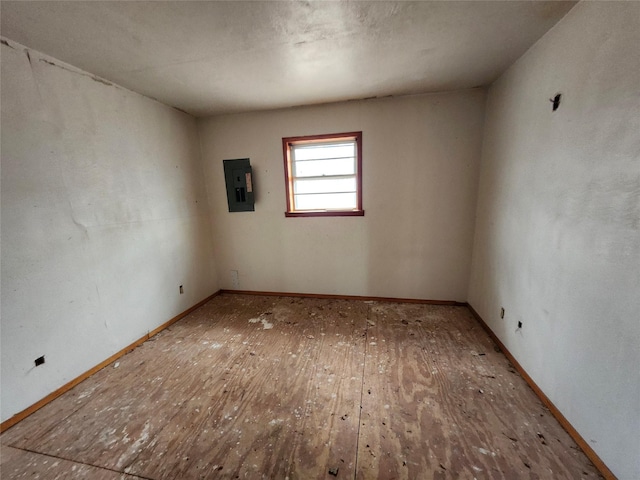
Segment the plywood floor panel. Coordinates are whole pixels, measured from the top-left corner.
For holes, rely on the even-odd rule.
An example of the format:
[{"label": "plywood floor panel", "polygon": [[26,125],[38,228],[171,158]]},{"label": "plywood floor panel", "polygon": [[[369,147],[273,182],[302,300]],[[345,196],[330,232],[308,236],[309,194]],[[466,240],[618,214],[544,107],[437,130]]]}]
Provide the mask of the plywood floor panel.
[{"label": "plywood floor panel", "polygon": [[340,478],[506,478],[597,478],[597,472],[520,377],[465,308],[322,299],[221,295],[54,401],[2,435],[2,478],[23,478],[18,464],[36,465],[40,478],[58,478],[35,454],[69,463],[78,469],[97,468],[97,475],[132,475],[144,479],[247,478],[334,478],[330,470]]},{"label": "plywood floor panel", "polygon": [[[186,404],[157,437],[157,444],[146,450],[134,463],[130,471],[156,478],[195,478],[222,471],[231,476],[256,475],[258,471],[270,478],[308,478],[309,472],[317,473],[339,452],[354,469],[355,449],[351,441],[345,446],[329,437],[353,438],[357,425],[356,414],[358,410],[362,370],[353,373],[343,367],[339,378],[332,372],[342,365],[354,365],[353,356],[363,354],[352,341],[354,326],[337,320],[329,308],[325,313],[323,303],[309,307],[310,311],[293,310],[284,303],[274,305],[272,300],[254,299],[251,305],[236,309],[235,318],[229,318],[224,327],[233,332],[232,336],[216,335],[220,350],[231,350],[233,362],[222,367],[222,385],[201,393],[194,405]],[[326,428],[326,418],[331,418],[330,409],[350,411],[351,420],[333,428]],[[344,345],[343,355],[329,355],[325,349],[339,349],[338,344]],[[192,454],[175,461],[185,449]],[[350,425],[350,436],[340,432]],[[293,432],[294,436],[282,435],[283,429]],[[186,433],[180,433],[185,425],[191,425]],[[318,338],[307,332],[319,330]],[[319,387],[325,375],[328,384]],[[321,358],[330,359],[319,367]],[[296,306],[301,302],[290,300]]]},{"label": "plywood floor panel", "polygon": [[[493,344],[467,310],[454,307],[412,306],[380,303],[372,308],[366,358],[365,380],[357,478],[483,478],[502,479],[525,478],[598,478],[597,472],[585,461],[583,454],[569,447],[574,443],[537,399],[521,377],[514,372],[504,355],[495,351]],[[558,448],[548,448],[552,441]]]}]

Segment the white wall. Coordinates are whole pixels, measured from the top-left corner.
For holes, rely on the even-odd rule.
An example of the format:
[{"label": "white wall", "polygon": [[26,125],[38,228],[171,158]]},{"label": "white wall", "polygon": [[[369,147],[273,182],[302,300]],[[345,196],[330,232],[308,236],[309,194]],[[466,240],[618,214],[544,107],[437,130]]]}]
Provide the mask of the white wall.
[{"label": "white wall", "polygon": [[[130,91],[103,83],[91,76],[35,52],[9,41],[10,46],[2,45],[1,109],[2,295],[1,348],[2,420],[5,420],[217,290],[210,231],[195,119]],[[34,369],[34,359],[45,354],[46,363]],[[183,296],[178,294],[181,283],[186,291]]]},{"label": "white wall", "polygon": [[[540,387],[619,479],[640,479],[640,50],[640,3],[581,2],[491,87],[488,101],[469,301]],[[560,109],[553,113],[548,99],[560,91],[563,95]],[[501,305],[507,310],[503,321],[498,317]],[[523,321],[523,330],[517,330],[517,321]]]},{"label": "white wall", "polygon": [[[214,246],[221,288],[232,289],[230,270],[239,270],[240,289],[266,291],[378,296],[466,301],[469,274],[485,94],[482,89],[451,93],[353,102],[246,114],[228,115],[199,120],[204,161],[216,242]],[[363,195],[364,217],[284,218],[286,204],[282,144],[282,137],[343,132],[363,130]],[[256,212],[228,213],[223,172],[223,159],[251,158],[256,194]]]}]

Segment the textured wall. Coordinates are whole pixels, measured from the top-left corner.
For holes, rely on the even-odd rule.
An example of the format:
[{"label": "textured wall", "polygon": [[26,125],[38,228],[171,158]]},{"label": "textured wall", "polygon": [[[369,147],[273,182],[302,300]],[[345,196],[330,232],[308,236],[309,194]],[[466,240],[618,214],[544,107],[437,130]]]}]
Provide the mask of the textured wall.
[{"label": "textured wall", "polygon": [[[536,382],[608,466],[621,479],[640,479],[640,190],[640,3],[584,2],[579,4],[491,87],[488,101],[469,301]],[[561,91],[561,106],[553,113],[548,99]],[[500,306],[506,309],[505,319],[499,319]],[[517,321],[523,321],[523,329],[517,330]]]},{"label": "textured wall", "polygon": [[[466,300],[472,241],[485,94],[482,89],[450,93],[354,102],[267,112],[221,116],[199,120],[206,176],[210,197],[216,241],[215,249],[221,288],[232,288],[230,270],[239,271],[240,289],[452,300]],[[282,145],[282,137],[343,132],[363,131],[363,191],[364,217],[284,218],[286,206]],[[253,166],[257,211],[249,213],[229,213],[227,209],[222,160],[249,157]]]},{"label": "textured wall", "polygon": [[[195,119],[187,115],[99,79],[9,41],[2,45],[1,111],[2,293],[1,304],[2,420],[7,419],[217,290]],[[35,369],[33,360],[44,354],[47,363]],[[183,284],[185,293],[180,296],[178,286]]]}]

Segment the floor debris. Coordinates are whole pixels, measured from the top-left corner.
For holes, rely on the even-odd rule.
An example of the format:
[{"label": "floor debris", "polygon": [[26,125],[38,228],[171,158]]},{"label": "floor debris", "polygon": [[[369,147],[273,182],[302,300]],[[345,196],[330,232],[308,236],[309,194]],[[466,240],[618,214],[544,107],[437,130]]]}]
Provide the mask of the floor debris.
[{"label": "floor debris", "polygon": [[[175,478],[183,480],[219,476],[226,478],[255,478],[268,471],[269,478],[311,478],[337,477],[339,463],[342,478],[438,478],[472,478],[465,473],[490,472],[499,464],[499,478],[548,478],[552,468],[554,478],[567,479],[580,475],[586,480],[599,478],[594,468],[502,354],[490,354],[493,344],[465,307],[449,307],[322,299],[299,299],[222,294],[156,336],[151,341],[120,358],[113,368],[104,369],[2,434],[2,472],[37,473],[42,478],[101,478],[89,466],[111,469],[115,479],[125,466],[141,478]],[[63,453],[68,460],[60,461],[61,472],[53,470],[51,458]],[[448,467],[436,459],[445,457]]]}]

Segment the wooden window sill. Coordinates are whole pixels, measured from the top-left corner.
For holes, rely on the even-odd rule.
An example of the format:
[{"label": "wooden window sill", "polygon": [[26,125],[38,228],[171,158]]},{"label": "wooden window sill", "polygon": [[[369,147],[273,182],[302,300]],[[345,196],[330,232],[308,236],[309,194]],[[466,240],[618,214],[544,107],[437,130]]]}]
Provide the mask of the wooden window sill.
[{"label": "wooden window sill", "polygon": [[332,217],[355,216],[364,216],[364,210],[339,210],[333,211],[321,210],[316,211],[289,211],[285,212],[285,217]]}]

